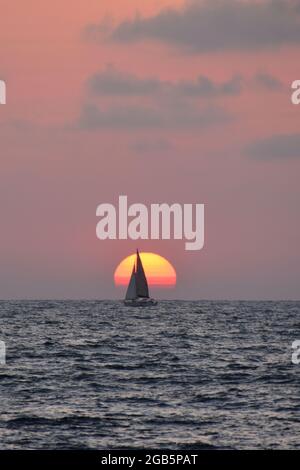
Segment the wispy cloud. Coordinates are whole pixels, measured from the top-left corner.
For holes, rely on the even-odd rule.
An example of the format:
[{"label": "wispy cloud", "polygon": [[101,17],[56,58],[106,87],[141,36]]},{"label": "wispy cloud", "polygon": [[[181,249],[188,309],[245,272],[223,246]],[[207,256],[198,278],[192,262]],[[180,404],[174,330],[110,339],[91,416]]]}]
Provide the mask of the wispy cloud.
[{"label": "wispy cloud", "polygon": [[[240,95],[244,89],[260,87],[267,90],[278,91],[282,89],[282,83],[275,77],[265,72],[260,72],[248,79],[236,74],[226,81],[216,81],[204,75],[199,75],[194,79],[179,79],[175,81],[162,80],[158,77],[142,77],[119,70],[113,66],[109,66],[91,76],[87,81],[87,103],[83,108],[78,123],[81,128],[88,129],[110,128],[114,129],[167,128],[187,129],[188,127],[201,129],[205,127],[227,122],[232,120],[232,115],[217,103],[218,98],[234,97]],[[104,106],[103,100],[98,103],[98,99],[105,98],[117,98],[112,101],[108,100]],[[139,97],[139,103],[136,102],[135,97]]]},{"label": "wispy cloud", "polygon": [[280,159],[300,158],[300,134],[283,134],[279,135],[274,135],[270,137],[263,139],[258,140],[248,145],[246,149],[246,153],[250,156],[254,158],[263,160]]},{"label": "wispy cloud", "polygon": [[207,127],[219,124],[224,124],[232,119],[229,113],[215,106],[207,106],[199,110],[193,106],[174,106],[165,104],[161,106],[121,105],[103,109],[92,104],[85,106],[82,110],[78,123],[78,127],[89,130],[105,128],[135,130],[143,128],[170,129],[195,129],[200,130]]},{"label": "wispy cloud", "polygon": [[210,97],[227,96],[231,96],[239,94],[242,88],[242,78],[239,76],[234,76],[227,81],[221,82],[217,82],[203,75],[199,75],[195,80],[181,80],[176,82],[164,81],[156,77],[142,78],[136,76],[119,70],[109,65],[107,68],[93,75],[88,81],[88,89],[96,94],[103,95],[118,95],[122,96],[139,95],[167,94],[180,97],[189,96]]},{"label": "wispy cloud", "polygon": [[272,91],[281,91],[283,88],[283,84],[280,80],[273,76],[265,72],[258,72],[254,78],[255,83],[262,88],[265,89]]},{"label": "wispy cloud", "polygon": [[[154,16],[144,17],[138,15],[133,19],[129,19],[112,28],[109,34],[110,40],[123,43],[151,40],[157,40],[174,46],[178,46],[196,53],[230,50],[255,50],[265,48],[276,48],[283,45],[300,43],[300,9],[299,0],[268,0],[259,2],[253,1],[231,0],[206,0],[200,1],[193,0],[186,3],[184,7],[180,9],[170,8],[164,9]],[[89,37],[99,40],[99,30],[103,35],[104,26],[102,21],[99,25],[91,24],[86,29],[89,33]],[[105,25],[107,30],[107,21]]]},{"label": "wispy cloud", "polygon": [[165,84],[157,78],[145,78],[147,79],[140,78],[132,74],[121,72],[111,65],[102,71],[93,75],[88,81],[88,86],[89,90],[97,94],[104,95],[143,95],[152,94],[161,90]]}]

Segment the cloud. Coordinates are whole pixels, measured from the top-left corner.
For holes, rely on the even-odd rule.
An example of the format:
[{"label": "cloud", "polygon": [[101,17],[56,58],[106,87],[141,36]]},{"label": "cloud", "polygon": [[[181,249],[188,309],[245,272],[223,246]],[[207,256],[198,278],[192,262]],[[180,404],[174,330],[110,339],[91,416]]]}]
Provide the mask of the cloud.
[{"label": "cloud", "polygon": [[242,78],[238,76],[234,77],[228,81],[219,84],[214,82],[210,79],[205,76],[199,76],[196,81],[182,81],[177,83],[174,87],[178,93],[187,96],[198,96],[205,97],[230,96],[237,95],[241,92],[242,86]]},{"label": "cloud", "polygon": [[[180,9],[170,8],[164,9],[154,16],[144,17],[137,15],[134,19],[125,21],[113,28],[109,36],[112,41],[124,43],[135,42],[147,40],[157,40],[174,46],[178,46],[197,53],[231,50],[258,50],[262,48],[276,48],[283,45],[300,43],[300,11],[299,0],[268,0],[264,1],[220,0],[206,0],[200,1],[194,0],[186,3],[184,7]],[[89,33],[96,40],[100,39],[95,32],[102,25],[88,25]]]},{"label": "cloud", "polygon": [[[189,127],[200,129],[233,120],[231,114],[217,105],[214,99],[222,97],[239,95],[244,88],[259,86],[273,91],[281,89],[281,81],[262,71],[255,76],[247,79],[237,75],[223,82],[217,82],[203,75],[199,75],[196,79],[187,79],[175,81],[166,81],[156,77],[141,78],[133,74],[121,71],[111,65],[90,77],[87,82],[88,98],[89,102],[83,108],[77,124],[82,129],[93,129],[110,128],[115,129],[168,128],[185,129]],[[106,107],[101,102],[99,107],[96,97],[117,97],[117,100],[106,100]],[[139,96],[139,102],[134,98]]]},{"label": "cloud", "polygon": [[283,85],[282,82],[275,77],[269,74],[264,72],[259,72],[261,73],[257,73],[254,79],[255,83],[259,86],[265,89],[272,91],[279,91],[283,89]]},{"label": "cloud", "polygon": [[231,115],[224,110],[214,106],[206,107],[200,110],[193,106],[172,104],[157,106],[127,105],[110,107],[105,110],[99,108],[93,104],[86,105],[82,111],[77,125],[83,129],[89,130],[105,128],[118,129],[131,129],[152,128],[163,129],[174,128],[189,129],[191,128],[200,130],[207,127],[227,122],[231,120]]},{"label": "cloud", "polygon": [[[240,94],[242,79],[238,77],[234,77],[224,82],[218,83],[204,76],[200,76],[194,80],[181,80],[176,82],[166,81],[154,77],[148,78],[141,78],[135,75],[117,70],[115,67],[109,66],[89,78],[87,82],[87,87],[89,94],[89,103],[83,107],[77,125],[84,129],[97,129],[106,128],[117,129],[170,128],[183,129],[192,128],[202,129],[209,126],[225,123],[232,119],[230,114],[212,102],[198,102],[193,97],[210,98]],[[103,103],[98,104],[94,99],[98,97],[117,97],[118,101],[114,100],[103,108]],[[132,98],[136,96],[143,97],[138,101]],[[146,152],[146,148],[142,149]]]},{"label": "cloud", "polygon": [[250,156],[254,158],[264,160],[277,159],[281,159],[300,158],[300,134],[285,134],[280,135],[274,135],[265,139],[261,139],[249,145],[246,149],[246,153]]},{"label": "cloud", "polygon": [[83,29],[82,34],[82,38],[87,40],[103,42],[107,37],[112,30],[113,28],[113,20],[111,16],[110,15],[106,15],[99,24],[89,24]]},{"label": "cloud", "polygon": [[100,95],[118,95],[122,96],[163,94],[181,97],[206,97],[231,96],[239,94],[242,88],[242,78],[239,76],[235,76],[224,82],[218,83],[201,74],[194,80],[183,80],[176,82],[164,81],[154,77],[150,78],[140,78],[134,75],[120,71],[110,66],[89,78],[88,83],[88,89],[95,94]]},{"label": "cloud", "polygon": [[163,86],[163,82],[154,78],[146,79],[142,79],[130,74],[124,73],[115,69],[114,67],[109,66],[103,71],[92,76],[88,81],[88,86],[91,91],[97,94],[106,95],[138,95],[151,94],[160,90]]}]

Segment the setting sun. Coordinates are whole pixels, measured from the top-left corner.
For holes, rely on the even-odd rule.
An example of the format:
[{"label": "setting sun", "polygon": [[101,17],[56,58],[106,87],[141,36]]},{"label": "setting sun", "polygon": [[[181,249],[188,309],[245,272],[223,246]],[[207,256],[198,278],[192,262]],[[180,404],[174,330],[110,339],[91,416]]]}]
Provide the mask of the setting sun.
[{"label": "setting sun", "polygon": [[[152,253],[141,252],[140,255],[148,282],[149,286],[160,287],[174,287],[176,284],[176,271],[170,262],[158,254]],[[128,284],[136,257],[136,255],[132,254],[124,259],[117,267],[114,274],[114,281],[117,286],[124,286]]]}]

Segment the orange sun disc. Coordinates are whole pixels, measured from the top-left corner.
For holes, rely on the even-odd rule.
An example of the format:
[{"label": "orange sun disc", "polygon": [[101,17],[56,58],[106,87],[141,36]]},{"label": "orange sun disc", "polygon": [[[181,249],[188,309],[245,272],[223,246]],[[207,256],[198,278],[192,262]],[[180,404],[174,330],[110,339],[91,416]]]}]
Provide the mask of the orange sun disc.
[{"label": "orange sun disc", "polygon": [[[160,287],[174,287],[176,284],[176,271],[170,262],[166,259],[158,254],[147,252],[141,252],[140,255],[142,262],[149,286]],[[136,257],[135,253],[125,258],[117,267],[114,274],[114,279],[116,286],[124,286],[128,284]]]}]

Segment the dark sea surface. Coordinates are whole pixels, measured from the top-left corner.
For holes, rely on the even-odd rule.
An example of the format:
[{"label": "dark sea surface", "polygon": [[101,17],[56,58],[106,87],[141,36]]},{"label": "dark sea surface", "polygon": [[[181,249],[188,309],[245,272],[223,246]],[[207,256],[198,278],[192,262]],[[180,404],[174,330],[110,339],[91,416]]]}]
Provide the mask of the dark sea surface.
[{"label": "dark sea surface", "polygon": [[104,301],[1,301],[0,306],[0,339],[7,344],[7,364],[0,367],[0,449],[175,449],[211,449],[275,448],[292,449],[300,448],[300,398],[299,387],[300,365],[291,364],[292,342],[300,337],[300,302],[214,302],[210,301],[188,302],[175,301],[161,302],[155,307],[129,308],[118,302]]}]

